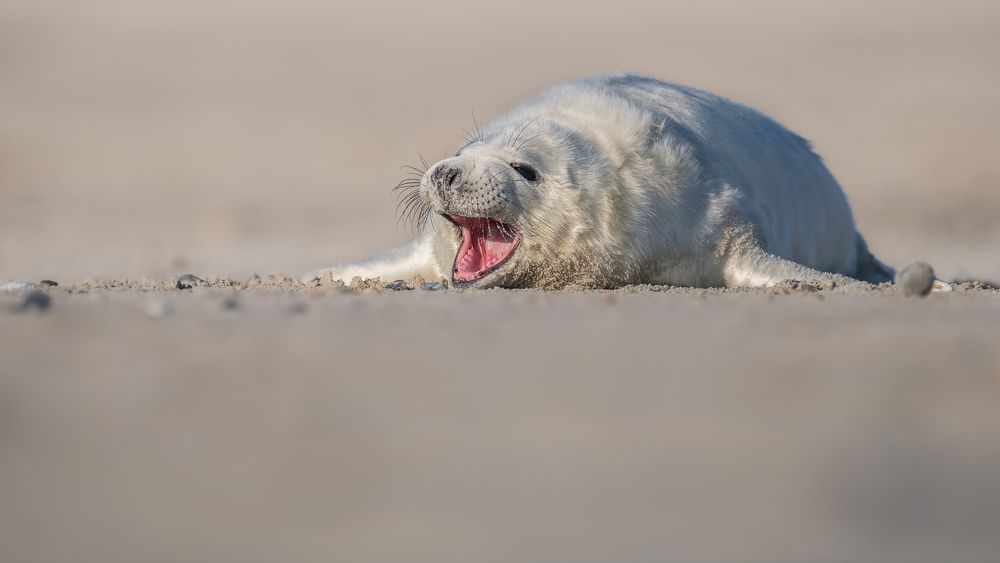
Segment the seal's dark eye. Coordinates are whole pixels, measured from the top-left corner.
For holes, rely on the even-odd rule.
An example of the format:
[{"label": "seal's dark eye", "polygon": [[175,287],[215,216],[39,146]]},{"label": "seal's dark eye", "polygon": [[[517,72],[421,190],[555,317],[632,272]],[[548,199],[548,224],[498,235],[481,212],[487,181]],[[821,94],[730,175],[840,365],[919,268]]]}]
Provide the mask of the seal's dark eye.
[{"label": "seal's dark eye", "polygon": [[512,163],[511,166],[514,170],[518,172],[522,177],[531,182],[534,182],[538,180],[538,174],[536,170],[529,165],[521,163]]}]

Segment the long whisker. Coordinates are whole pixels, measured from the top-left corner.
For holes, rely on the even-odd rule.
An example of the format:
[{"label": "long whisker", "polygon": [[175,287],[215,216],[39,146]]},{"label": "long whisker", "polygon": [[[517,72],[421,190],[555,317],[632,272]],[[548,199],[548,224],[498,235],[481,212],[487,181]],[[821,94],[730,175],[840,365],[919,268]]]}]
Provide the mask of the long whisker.
[{"label": "long whisker", "polygon": [[465,134],[463,144],[467,145],[476,142],[476,139],[472,132],[471,132],[466,128],[460,125],[458,126]]},{"label": "long whisker", "polygon": [[476,133],[476,140],[482,139],[482,130],[480,126],[476,117],[475,111],[473,108],[472,113],[472,117]]},{"label": "long whisker", "polygon": [[516,131],[516,135],[512,136],[508,141],[507,145],[512,147],[516,145],[518,140],[525,131],[530,126],[543,116],[540,114],[534,118],[530,120],[518,130]]},{"label": "long whisker", "polygon": [[537,134],[526,138],[519,144],[514,147],[514,150],[521,150],[528,143],[540,137],[542,134]]},{"label": "long whisker", "polygon": [[426,172],[426,167],[422,169],[409,165],[403,165],[400,169],[410,170],[414,174],[418,174],[422,177]]},{"label": "long whisker", "polygon": [[422,168],[410,165],[402,165],[399,170],[404,171],[404,177],[390,192],[397,194],[397,203],[396,207],[397,223],[407,223],[414,231],[421,231],[425,226],[431,211],[429,203],[425,201],[420,189],[425,175],[429,167],[424,157],[418,153]]},{"label": "long whisker", "polygon": [[545,238],[553,242],[560,238],[554,227],[549,224],[548,215],[542,215],[534,211],[527,208],[514,200],[503,198],[503,201],[514,209],[517,213],[529,221],[520,221],[519,226],[524,230],[531,232],[536,235],[541,235]]}]

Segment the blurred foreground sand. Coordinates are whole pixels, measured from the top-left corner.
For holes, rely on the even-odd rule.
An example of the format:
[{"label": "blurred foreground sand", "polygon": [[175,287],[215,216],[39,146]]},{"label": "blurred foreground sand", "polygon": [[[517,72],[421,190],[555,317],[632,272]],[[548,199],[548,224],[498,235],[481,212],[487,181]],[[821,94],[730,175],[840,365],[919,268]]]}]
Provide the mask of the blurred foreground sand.
[{"label": "blurred foreground sand", "polygon": [[319,294],[237,289],[238,308],[223,306],[233,291],[198,288],[185,292],[54,294],[54,306],[46,315],[8,313],[9,298],[0,298],[0,492],[0,559],[6,562],[208,561],[589,562],[983,562],[994,561],[1000,549],[1000,440],[999,293],[980,291],[908,299],[893,293],[861,294],[673,291],[633,293],[498,291]]},{"label": "blurred foreground sand", "polygon": [[[929,260],[943,277],[1000,278],[1000,68],[1000,6],[995,2],[588,2],[421,3],[241,2],[6,2],[0,14],[0,280],[53,278],[53,308],[44,314],[10,312],[19,295],[0,293],[0,562],[228,561],[601,562],[997,561],[1000,519],[1000,296],[988,290],[908,300],[890,291],[857,294],[749,292],[483,292],[312,294],[299,289],[68,292],[75,278],[164,278],[186,272],[247,277],[252,271],[297,274],[403,242],[388,189],[398,181],[400,165],[447,154],[467,127],[554,83],[599,71],[630,70],[708,89],[753,105],[811,139],[844,185],[870,247],[889,264]],[[234,290],[239,307],[222,306]]]}]

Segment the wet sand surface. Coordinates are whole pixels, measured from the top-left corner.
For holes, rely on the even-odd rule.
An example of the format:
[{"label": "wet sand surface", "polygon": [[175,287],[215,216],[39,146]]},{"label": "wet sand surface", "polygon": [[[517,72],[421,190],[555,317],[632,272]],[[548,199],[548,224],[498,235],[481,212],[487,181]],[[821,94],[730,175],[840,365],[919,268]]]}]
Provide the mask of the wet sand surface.
[{"label": "wet sand surface", "polygon": [[[51,2],[7,0],[0,4],[0,550],[3,563],[176,561],[637,562],[995,562],[1000,549],[1000,295],[970,284],[920,299],[889,289],[853,292],[796,287],[751,291],[634,288],[618,291],[390,291],[303,286],[290,278],[402,243],[411,235],[392,213],[400,166],[450,154],[468,129],[549,86],[596,72],[626,70],[703,88],[757,107],[810,140],[846,190],[859,226],[875,256],[896,267],[923,259],[944,279],[1000,279],[1000,3],[991,0],[754,2],[509,0],[498,4],[427,0],[421,3],[215,0]],[[32,294],[6,280],[59,281]],[[191,272],[210,280],[179,291],[176,277]]]}]

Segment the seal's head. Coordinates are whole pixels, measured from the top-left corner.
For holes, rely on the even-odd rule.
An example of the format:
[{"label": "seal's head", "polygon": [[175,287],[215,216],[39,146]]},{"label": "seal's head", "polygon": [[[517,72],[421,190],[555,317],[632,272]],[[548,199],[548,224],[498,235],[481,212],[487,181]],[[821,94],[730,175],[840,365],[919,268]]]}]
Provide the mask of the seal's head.
[{"label": "seal's head", "polygon": [[453,157],[438,162],[428,170],[421,190],[437,217],[432,224],[447,245],[456,247],[449,269],[453,284],[458,285],[486,284],[487,279],[498,279],[506,264],[514,258],[523,239],[524,220],[519,212],[524,209],[519,194],[525,190],[537,189],[542,179],[537,169],[530,163],[521,161],[510,151],[487,145],[467,146]]},{"label": "seal's head", "polygon": [[450,271],[453,285],[484,287],[551,287],[587,282],[580,277],[592,278],[602,261],[601,245],[595,243],[605,228],[601,210],[606,208],[610,166],[586,138],[547,116],[530,118],[501,120],[464,145],[455,155],[436,163],[426,171],[420,184],[420,196],[431,213],[430,227],[436,231],[436,256],[443,271]]}]

